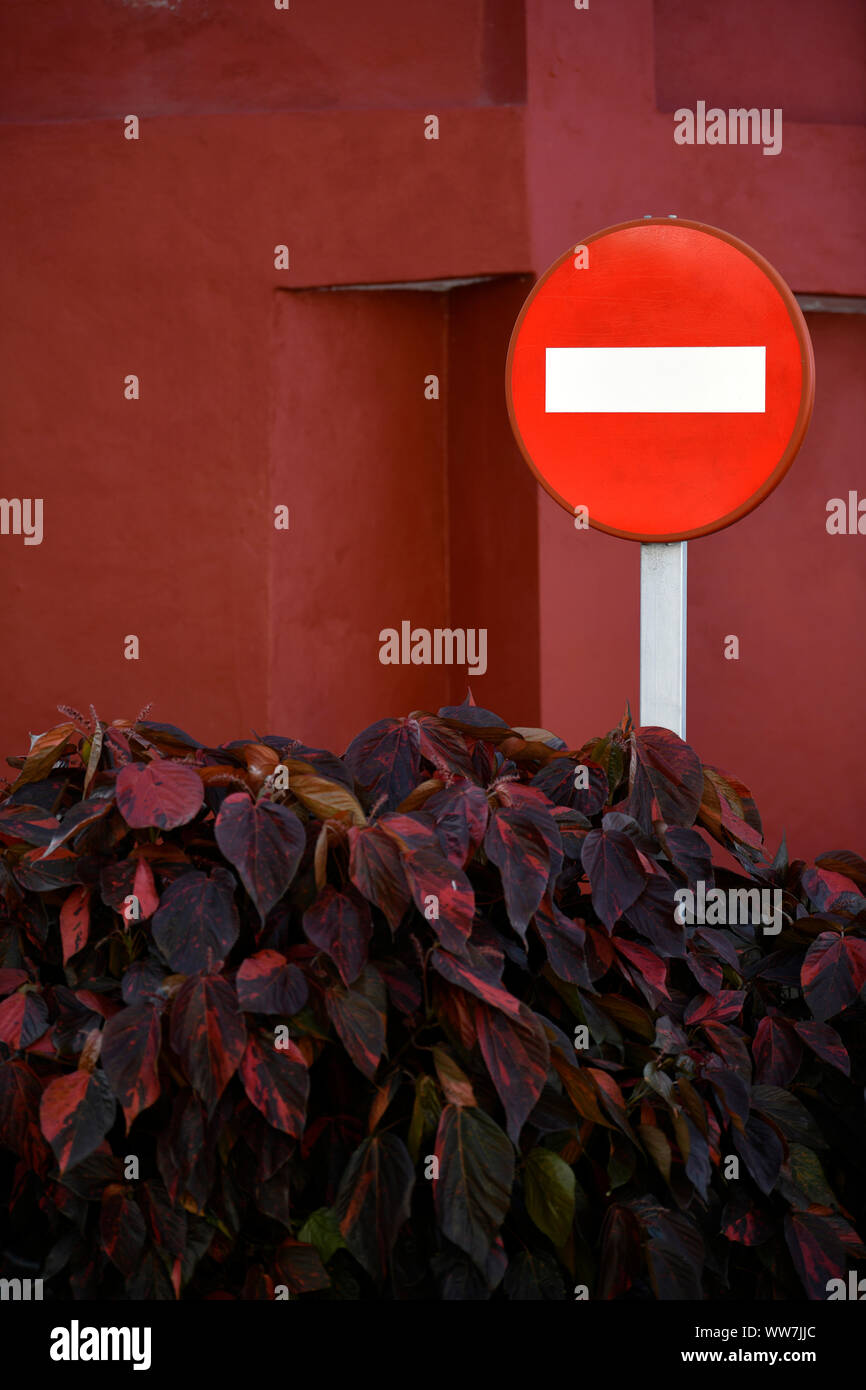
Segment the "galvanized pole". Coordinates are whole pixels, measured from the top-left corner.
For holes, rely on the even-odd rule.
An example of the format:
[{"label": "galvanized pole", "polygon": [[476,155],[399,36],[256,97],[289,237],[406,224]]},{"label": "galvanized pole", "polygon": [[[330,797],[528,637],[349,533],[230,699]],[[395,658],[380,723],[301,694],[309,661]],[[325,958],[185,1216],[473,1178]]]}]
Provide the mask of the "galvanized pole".
[{"label": "galvanized pole", "polygon": [[659,726],[669,729],[685,740],[686,733],[687,547],[687,542],[641,544],[640,675],[640,723],[644,726]]}]

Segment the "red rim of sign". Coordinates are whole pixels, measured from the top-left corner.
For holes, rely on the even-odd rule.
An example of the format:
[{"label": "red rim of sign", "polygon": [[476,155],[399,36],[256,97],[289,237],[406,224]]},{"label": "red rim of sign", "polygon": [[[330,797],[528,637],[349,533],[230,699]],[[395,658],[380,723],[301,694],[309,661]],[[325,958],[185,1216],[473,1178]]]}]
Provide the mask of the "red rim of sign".
[{"label": "red rim of sign", "polygon": [[622,529],[599,522],[589,515],[589,524],[595,529],[625,539],[649,543],[667,543],[692,539],[711,534],[729,526],[753,511],[777,486],[789,469],[803,442],[813,411],[815,387],[814,355],[806,322],[792,291],[775,268],[751,246],[726,231],[701,222],[678,218],[653,217],[635,219],[610,226],[578,240],[553,262],[535,284],[521,307],[510,338],[505,371],[506,401],[512,431],[526,462],[545,491],[570,514],[574,516],[574,507],[550,484],[534,461],[524,441],[517,421],[512,394],[512,365],[514,352],[525,316],[536,297],[550,277],[575,254],[575,246],[587,246],[614,233],[633,228],[666,225],[693,229],[723,241],[743,254],[765,274],[779,294],[789,315],[799,348],[802,378],[799,407],[791,432],[781,457],[770,474],[752,494],[735,508],[715,521],[687,530],[662,534]]}]

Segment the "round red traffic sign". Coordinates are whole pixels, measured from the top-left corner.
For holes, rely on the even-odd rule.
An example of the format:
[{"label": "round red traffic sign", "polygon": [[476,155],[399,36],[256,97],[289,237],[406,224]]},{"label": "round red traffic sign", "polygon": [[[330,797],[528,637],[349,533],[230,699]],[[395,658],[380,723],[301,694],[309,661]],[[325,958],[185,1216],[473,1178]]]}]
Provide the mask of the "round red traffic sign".
[{"label": "round red traffic sign", "polygon": [[724,231],[694,221],[654,218],[623,223],[593,234],[561,256],[533,287],[517,318],[507,355],[506,392],[510,421],[519,446],[542,485],[570,514],[585,506],[591,526],[614,535],[646,542],[680,541],[717,531],[740,519],[764,500],[786,473],[806,434],[814,400],[814,363],[809,333],[794,295],[773,267],[749,246]]}]

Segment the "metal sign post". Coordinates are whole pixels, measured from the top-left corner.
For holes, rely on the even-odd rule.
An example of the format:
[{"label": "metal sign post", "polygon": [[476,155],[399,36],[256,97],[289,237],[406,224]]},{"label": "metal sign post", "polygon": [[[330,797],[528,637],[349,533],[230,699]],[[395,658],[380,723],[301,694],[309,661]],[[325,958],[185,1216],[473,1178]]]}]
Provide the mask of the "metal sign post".
[{"label": "metal sign post", "polygon": [[640,614],[640,723],[669,729],[685,740],[686,733],[687,599],[687,542],[677,542],[666,544],[641,544]]},{"label": "metal sign post", "polygon": [[671,216],[632,220],[591,234],[565,251],[533,287],[520,312],[509,343],[505,385],[509,417],[517,444],[542,486],[574,519],[608,534],[641,543],[640,724],[664,727],[686,738],[686,541],[719,532],[752,512],[782,480],[804,440],[814,400],[814,362],[807,326],[793,293],[776,270],[758,252],[727,231]]}]

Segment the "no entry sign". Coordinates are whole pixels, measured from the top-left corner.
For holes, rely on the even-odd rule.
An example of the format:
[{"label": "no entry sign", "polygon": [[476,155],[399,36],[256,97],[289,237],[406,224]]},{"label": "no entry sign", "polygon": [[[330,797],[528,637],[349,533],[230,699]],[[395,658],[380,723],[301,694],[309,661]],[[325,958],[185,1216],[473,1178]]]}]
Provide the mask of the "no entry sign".
[{"label": "no entry sign", "polygon": [[570,512],[585,505],[592,527],[643,543],[681,541],[723,529],[755,508],[781,480],[799,449],[812,413],[815,368],[807,327],[793,294],[778,274],[754,249],[727,233],[698,222],[655,218],[624,223],[593,234],[561,257],[534,286],[517,319],[507,356],[506,391],[511,424],[524,456],[547,491]]}]

